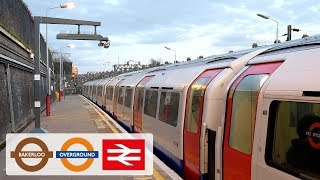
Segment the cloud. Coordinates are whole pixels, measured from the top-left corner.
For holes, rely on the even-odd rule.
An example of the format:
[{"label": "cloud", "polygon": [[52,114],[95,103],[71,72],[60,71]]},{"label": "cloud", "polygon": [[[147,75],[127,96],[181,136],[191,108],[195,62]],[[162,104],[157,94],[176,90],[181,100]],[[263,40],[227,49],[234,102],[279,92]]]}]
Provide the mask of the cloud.
[{"label": "cloud", "polygon": [[[253,42],[260,44],[270,44],[275,40],[276,26],[275,22],[257,17],[257,13],[265,14],[279,21],[279,34],[282,42],[286,39],[280,35],[286,33],[288,25],[301,29],[301,32],[293,32],[293,38],[300,38],[303,33],[316,34],[320,29],[320,25],[317,25],[320,8],[318,1],[314,0],[292,0],[288,1],[280,0],[262,0],[258,2],[250,0],[237,1],[231,0],[206,0],[190,1],[178,0],[174,1],[170,0],[155,1],[149,0],[134,1],[130,0],[106,0],[93,2],[88,0],[75,0],[76,8],[71,10],[57,9],[50,11],[49,16],[94,21],[99,21],[103,24],[98,29],[98,33],[109,36],[112,46],[108,49],[98,48],[97,42],[77,41],[63,41],[55,39],[56,34],[62,32],[76,32],[77,26],[49,26],[49,38],[50,48],[71,52],[75,64],[79,66],[81,74],[91,70],[101,71],[105,69],[104,62],[109,61],[113,64],[118,62],[122,63],[130,59],[147,63],[150,58],[161,58],[165,60],[173,61],[174,55],[171,51],[165,50],[162,46],[168,46],[176,49],[178,60],[185,60],[187,56],[194,58],[200,55],[207,56],[240,49],[250,48]],[[55,1],[45,0],[41,1],[25,0],[30,8],[33,15],[45,15],[46,9],[57,5]],[[93,27],[81,27],[81,32],[93,32]],[[67,49],[66,46],[71,43],[76,45],[76,49]],[[41,32],[45,32],[43,25]]]},{"label": "cloud", "polygon": [[120,2],[120,0],[105,0],[104,3],[108,5],[118,5]]}]

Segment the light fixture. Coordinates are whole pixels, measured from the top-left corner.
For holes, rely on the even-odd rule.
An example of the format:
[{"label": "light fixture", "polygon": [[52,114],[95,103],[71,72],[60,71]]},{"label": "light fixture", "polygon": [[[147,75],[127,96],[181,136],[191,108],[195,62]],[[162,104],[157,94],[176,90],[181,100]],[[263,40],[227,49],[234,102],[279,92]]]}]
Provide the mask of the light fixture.
[{"label": "light fixture", "polygon": [[75,3],[73,2],[70,2],[66,3],[60,4],[60,8],[64,8],[71,9],[75,8]]}]

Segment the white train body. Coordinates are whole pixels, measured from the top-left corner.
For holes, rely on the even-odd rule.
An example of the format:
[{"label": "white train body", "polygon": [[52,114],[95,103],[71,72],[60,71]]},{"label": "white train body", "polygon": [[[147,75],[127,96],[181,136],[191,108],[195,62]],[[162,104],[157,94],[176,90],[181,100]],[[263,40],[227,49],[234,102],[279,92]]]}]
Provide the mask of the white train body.
[{"label": "white train body", "polygon": [[[83,95],[95,102],[111,115],[126,129],[130,132],[139,132],[152,133],[154,137],[154,153],[182,177],[188,179],[291,179],[300,178],[305,179],[320,178],[320,116],[320,87],[318,78],[320,70],[320,36],[309,38],[217,56],[135,72],[123,74],[112,78],[85,83],[83,87]],[[302,163],[307,159],[310,163]]]}]

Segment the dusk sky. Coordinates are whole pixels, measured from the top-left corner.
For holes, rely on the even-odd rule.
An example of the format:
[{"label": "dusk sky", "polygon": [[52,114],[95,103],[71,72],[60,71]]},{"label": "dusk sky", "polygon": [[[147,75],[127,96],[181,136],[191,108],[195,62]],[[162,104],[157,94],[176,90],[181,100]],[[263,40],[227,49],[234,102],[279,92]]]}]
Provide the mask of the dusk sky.
[{"label": "dusk sky", "polygon": [[[276,38],[276,23],[257,16],[257,12],[269,16],[279,21],[279,39],[284,42],[286,37],[280,36],[286,33],[288,23],[301,32],[293,32],[293,39],[301,38],[303,34],[314,35],[320,30],[319,20],[320,4],[315,0],[292,0],[288,1],[280,0],[264,0],[259,2],[252,0],[241,1],[227,0],[174,0],[94,0],[72,0],[77,6],[73,9],[54,9],[48,12],[48,16],[82,20],[101,21],[102,26],[98,28],[98,33],[111,39],[111,45],[109,49],[99,48],[96,41],[77,41],[57,40],[55,35],[61,32],[77,32],[77,26],[49,25],[49,47],[55,50],[70,53],[74,65],[78,66],[82,74],[91,71],[110,71],[113,64],[122,63],[132,60],[146,64],[153,58],[171,62],[174,62],[174,52],[163,48],[167,46],[177,51],[177,61],[185,61],[188,56],[194,59],[201,55],[206,56],[228,52],[230,50],[240,50],[250,48],[254,41],[260,45],[271,44]],[[45,16],[47,9],[69,1],[55,0],[24,0],[34,16]],[[89,33],[94,32],[92,27],[85,27],[82,32]],[[41,26],[41,32],[45,37],[45,26]],[[75,45],[74,49],[66,48],[71,44]]]}]

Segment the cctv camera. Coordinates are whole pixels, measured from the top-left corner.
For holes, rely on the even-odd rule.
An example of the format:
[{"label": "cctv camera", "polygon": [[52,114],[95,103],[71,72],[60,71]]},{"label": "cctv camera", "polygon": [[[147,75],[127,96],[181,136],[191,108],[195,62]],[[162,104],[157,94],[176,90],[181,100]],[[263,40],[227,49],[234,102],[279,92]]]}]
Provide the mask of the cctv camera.
[{"label": "cctv camera", "polygon": [[35,59],[34,58],[34,54],[32,53],[29,54],[31,60]]},{"label": "cctv camera", "polygon": [[102,47],[104,44],[101,40],[98,44],[99,47]]},{"label": "cctv camera", "polygon": [[104,48],[109,48],[110,46],[110,41],[108,41],[104,44]]}]

